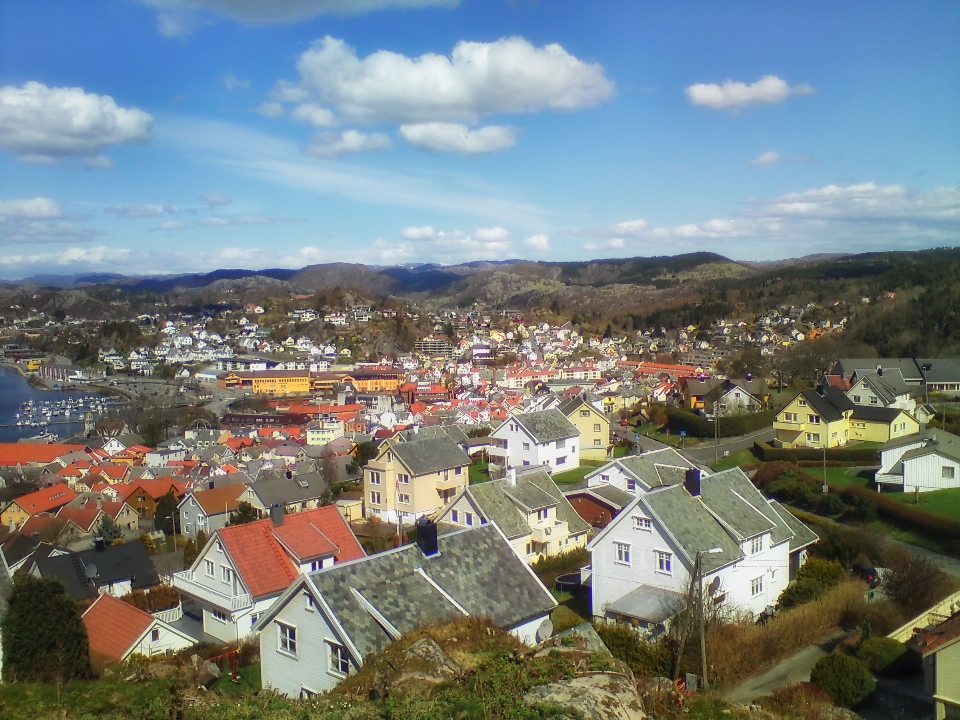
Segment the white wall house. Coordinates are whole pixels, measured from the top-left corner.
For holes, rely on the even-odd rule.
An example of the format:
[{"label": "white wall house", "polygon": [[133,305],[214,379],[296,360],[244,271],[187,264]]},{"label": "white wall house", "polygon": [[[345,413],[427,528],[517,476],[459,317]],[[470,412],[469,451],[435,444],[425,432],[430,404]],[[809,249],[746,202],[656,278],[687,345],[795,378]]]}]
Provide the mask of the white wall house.
[{"label": "white wall house", "polygon": [[765,499],[738,467],[703,479],[696,470],[691,470],[686,482],[643,491],[587,546],[591,553],[592,612],[596,620],[629,624],[654,637],[665,631],[668,620],[684,606],[698,552],[702,553],[703,583],[709,603],[725,603],[757,615],[772,607],[805,557],[805,548],[818,538],[775,503]]},{"label": "white wall house", "polygon": [[585,476],[589,487],[596,487],[610,485],[624,491],[632,493],[644,492],[659,486],[682,483],[687,470],[697,467],[673,448],[668,447],[638,455],[628,455],[617,458],[592,471]]},{"label": "white wall house", "polygon": [[553,633],[549,615],[557,602],[528,566],[512,552],[505,538],[492,523],[436,537],[436,524],[424,522],[418,525],[418,543],[310,573],[291,585],[258,622],[263,686],[290,697],[303,697],[326,692],[362,666],[365,657],[420,626],[473,616],[487,618],[532,645]]},{"label": "white wall house", "polygon": [[580,467],[580,433],[574,424],[557,409],[551,409],[510,416],[491,433],[492,446],[489,452],[491,461],[509,468],[518,468],[541,465],[549,467],[552,472],[559,472]]},{"label": "white wall house", "polygon": [[100,595],[81,616],[89,639],[91,659],[95,664],[112,661],[124,661],[133,655],[153,656],[181,650],[196,644],[196,639],[158,618],[110,595]]},{"label": "white wall house", "polygon": [[881,468],[874,476],[879,488],[903,492],[923,492],[960,487],[960,437],[938,429],[927,429],[918,434],[890,441],[881,446]]}]

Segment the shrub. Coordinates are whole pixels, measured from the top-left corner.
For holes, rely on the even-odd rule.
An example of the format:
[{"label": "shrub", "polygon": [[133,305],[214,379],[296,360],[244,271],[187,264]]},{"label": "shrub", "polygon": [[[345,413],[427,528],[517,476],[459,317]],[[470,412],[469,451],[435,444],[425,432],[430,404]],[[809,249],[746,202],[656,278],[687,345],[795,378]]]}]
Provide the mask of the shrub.
[{"label": "shrub", "polygon": [[649,643],[643,640],[630,628],[618,625],[599,623],[594,628],[613,656],[627,664],[635,674],[645,677],[668,676],[671,670],[672,656],[668,647],[661,643]]},{"label": "shrub", "polygon": [[900,527],[915,530],[927,536],[945,543],[954,540],[960,540],[960,522],[930,512],[858,485],[850,485],[841,490],[841,495],[848,504],[852,504],[855,497],[869,498],[875,504],[877,513],[881,519],[888,520]]},{"label": "shrub", "polygon": [[811,673],[811,682],[826,692],[836,705],[852,708],[869,696],[875,690],[876,681],[867,666],[855,658],[846,655],[832,654],[818,660]]},{"label": "shrub", "polygon": [[861,495],[854,495],[851,500],[851,507],[856,517],[861,520],[869,522],[878,519],[878,515],[877,504],[872,498]]},{"label": "shrub", "polygon": [[811,557],[801,566],[797,573],[797,581],[809,580],[820,584],[826,589],[839,583],[847,575],[844,567],[838,562],[815,557]]},{"label": "shrub", "polygon": [[879,673],[886,670],[907,652],[907,647],[902,643],[887,637],[872,637],[862,642],[856,653],[856,658],[865,664],[871,671]]},{"label": "shrub", "polygon": [[885,594],[910,616],[914,616],[932,606],[957,589],[957,581],[945,573],[934,563],[930,560],[907,551],[891,553],[887,559],[888,574],[883,580],[883,589]]},{"label": "shrub", "polygon": [[[775,448],[768,444],[759,442],[754,445],[753,454],[763,462],[774,461],[809,461],[814,462],[823,460],[823,450],[813,448]],[[827,461],[853,462],[866,465],[879,464],[879,451],[875,449],[849,448],[828,448],[826,452]],[[724,423],[721,419],[721,428]]]},{"label": "shrub", "polygon": [[824,587],[819,583],[810,580],[802,581],[798,580],[784,589],[779,598],[776,605],[776,610],[781,611],[789,609],[809,602],[816,599],[822,595],[824,591]]},{"label": "shrub", "polygon": [[816,509],[819,514],[830,516],[836,516],[843,512],[847,507],[839,495],[833,492],[821,496],[817,504]]}]

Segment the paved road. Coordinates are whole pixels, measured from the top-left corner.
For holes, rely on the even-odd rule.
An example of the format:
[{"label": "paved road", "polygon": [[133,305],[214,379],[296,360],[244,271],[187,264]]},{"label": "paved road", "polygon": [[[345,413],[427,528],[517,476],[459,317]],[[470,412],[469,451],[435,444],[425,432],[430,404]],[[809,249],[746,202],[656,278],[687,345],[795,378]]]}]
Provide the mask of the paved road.
[{"label": "paved road", "polygon": [[774,690],[794,684],[809,681],[812,669],[818,660],[831,652],[838,642],[844,637],[844,633],[837,633],[824,639],[818,644],[803,649],[766,670],[751,677],[742,683],[724,692],[723,699],[732,703],[750,704],[757,697],[771,694]]},{"label": "paved road", "polygon": [[752,447],[755,442],[768,442],[774,438],[775,432],[771,427],[750,434],[729,438],[721,438],[718,446],[713,441],[707,441],[686,449],[686,454],[696,461],[702,463],[713,463],[715,457],[723,457],[725,452],[732,454],[738,451]]}]

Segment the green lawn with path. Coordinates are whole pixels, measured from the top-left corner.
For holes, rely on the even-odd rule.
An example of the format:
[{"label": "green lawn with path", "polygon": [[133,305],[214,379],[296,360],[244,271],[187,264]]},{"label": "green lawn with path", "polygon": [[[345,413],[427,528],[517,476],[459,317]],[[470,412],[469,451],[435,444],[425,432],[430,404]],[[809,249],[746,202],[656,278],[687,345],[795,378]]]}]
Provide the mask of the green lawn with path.
[{"label": "green lawn with path", "polygon": [[[827,481],[832,484],[842,488],[851,485],[860,485],[866,487],[872,487],[871,477],[863,477],[858,475],[859,470],[847,467],[826,467],[826,473]],[[821,480],[824,478],[824,472],[822,467],[803,467],[802,470],[806,473]]]},{"label": "green lawn with path", "polygon": [[554,473],[552,477],[558,485],[575,483],[580,481],[589,473],[606,463],[599,461],[582,461],[580,467],[560,473]]}]

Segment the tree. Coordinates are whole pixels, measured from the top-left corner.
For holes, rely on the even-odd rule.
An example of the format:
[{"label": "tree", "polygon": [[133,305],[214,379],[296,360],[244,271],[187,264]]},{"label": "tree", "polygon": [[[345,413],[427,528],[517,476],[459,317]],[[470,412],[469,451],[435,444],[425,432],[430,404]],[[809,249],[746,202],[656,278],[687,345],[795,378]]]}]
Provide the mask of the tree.
[{"label": "tree", "polygon": [[118,524],[109,515],[105,515],[98,526],[98,532],[106,544],[110,544],[117,540],[122,538],[122,531]]},{"label": "tree", "polygon": [[331,449],[324,450],[320,472],[323,479],[327,486],[331,487],[338,482],[340,472],[336,452]]},{"label": "tree", "polygon": [[230,518],[228,524],[232,526],[240,525],[255,521],[258,517],[255,509],[249,502],[241,501],[236,511],[230,514]]},{"label": "tree", "polygon": [[835,704],[844,707],[853,707],[870,695],[876,687],[876,681],[867,666],[862,662],[848,655],[832,654],[820,659],[811,671],[811,682],[829,694]]},{"label": "tree", "polygon": [[190,567],[196,559],[198,555],[198,548],[196,543],[193,539],[189,539],[184,549],[183,560],[185,567]]},{"label": "tree", "polygon": [[63,584],[59,580],[39,578],[24,574],[16,579],[9,600],[8,609],[1,626],[2,634],[3,679],[8,682],[57,682],[88,678],[91,674],[87,633],[76,604],[65,593]]},{"label": "tree", "polygon": [[206,544],[208,540],[208,536],[204,530],[200,529],[197,534],[196,543],[198,555],[202,551]]},{"label": "tree", "polygon": [[158,500],[154,518],[156,528],[163,531],[166,535],[175,534],[179,531],[180,521],[178,507],[178,502],[172,488],[168,492]]}]

